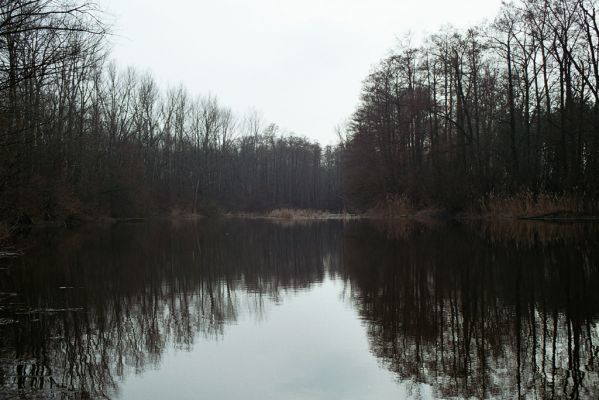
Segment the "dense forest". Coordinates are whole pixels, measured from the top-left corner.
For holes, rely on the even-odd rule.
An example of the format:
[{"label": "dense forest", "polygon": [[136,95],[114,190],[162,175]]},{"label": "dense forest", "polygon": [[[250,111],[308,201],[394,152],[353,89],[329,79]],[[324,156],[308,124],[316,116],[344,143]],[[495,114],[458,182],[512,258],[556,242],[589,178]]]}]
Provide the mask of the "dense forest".
[{"label": "dense forest", "polygon": [[110,61],[110,33],[96,4],[85,0],[0,0],[0,220],[23,215],[39,220],[51,220],[76,215],[135,216],[181,212],[210,213],[218,210],[263,212],[277,208],[291,208],[364,211],[398,198],[421,207],[437,206],[455,210],[470,208],[492,197],[526,195],[533,199],[549,194],[573,198],[577,208],[589,208],[599,196],[599,32],[596,0],[526,0],[505,4],[492,22],[463,31],[446,28],[414,46],[407,40],[380,62],[364,81],[360,103],[340,135],[339,145],[324,147],[301,136],[283,132],[274,124],[263,121],[258,111],[239,116],[213,96],[194,96],[181,86],[162,90],[150,74],[122,68]]},{"label": "dense forest", "polygon": [[280,133],[276,124],[266,124],[255,110],[241,119],[212,96],[192,96],[181,86],[162,91],[151,76],[131,69],[120,70],[109,58],[107,47],[109,33],[101,18],[103,13],[91,2],[47,0],[0,1],[0,193],[0,216],[7,217],[24,214],[34,218],[50,220],[71,215],[91,214],[117,217],[169,212],[175,209],[185,212],[211,213],[216,209],[261,211],[277,207],[331,209],[339,209],[339,154],[334,148],[324,148],[302,137]]},{"label": "dense forest", "polygon": [[400,195],[421,206],[441,205],[459,209],[485,198],[525,193],[531,197],[547,194],[557,194],[577,200],[580,208],[599,196],[599,32],[596,0],[519,0],[503,5],[498,16],[491,22],[463,31],[446,28],[430,36],[419,46],[411,45],[408,39],[381,62],[364,81],[361,102],[349,125],[345,171],[347,196],[359,207],[367,207],[386,199],[393,201]]}]

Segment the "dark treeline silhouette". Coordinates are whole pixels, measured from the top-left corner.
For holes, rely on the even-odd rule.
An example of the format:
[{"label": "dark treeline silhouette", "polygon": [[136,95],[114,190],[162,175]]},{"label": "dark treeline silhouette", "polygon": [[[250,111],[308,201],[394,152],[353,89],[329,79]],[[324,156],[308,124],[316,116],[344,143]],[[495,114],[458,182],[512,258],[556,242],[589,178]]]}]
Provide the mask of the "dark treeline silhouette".
[{"label": "dark treeline silhouette", "polygon": [[149,74],[119,68],[108,62],[107,33],[100,9],[85,0],[0,0],[0,218],[26,213],[38,219],[53,219],[75,214],[132,216],[173,211],[209,213],[217,208],[235,211],[265,211],[277,208],[349,209],[364,210],[388,200],[405,199],[415,205],[463,209],[497,196],[560,194],[576,201],[572,208],[596,211],[599,194],[599,35],[596,0],[522,0],[505,4],[494,21],[462,32],[449,27],[427,38],[420,47],[405,42],[366,77],[359,106],[347,127],[347,136],[340,145],[323,147],[307,139],[281,133],[276,124],[263,122],[255,111],[239,118],[212,95],[193,97],[181,86],[162,91]]},{"label": "dark treeline silhouette", "polygon": [[339,152],[330,147],[324,148],[304,138],[281,134],[275,124],[265,124],[256,112],[251,112],[244,118],[238,118],[213,96],[193,97],[182,87],[161,91],[151,76],[128,69],[122,71],[107,61],[106,28],[102,21],[102,14],[93,3],[82,0],[11,0],[0,3],[0,218],[26,212],[37,218],[53,219],[64,215],[89,213],[116,216],[132,216],[167,211],[178,208],[185,212],[208,211],[215,206],[230,210],[266,210],[278,207],[336,209],[340,207],[339,188]]},{"label": "dark treeline silhouette", "polygon": [[540,193],[566,194],[587,203],[599,196],[599,33],[596,0],[518,0],[504,4],[493,22],[462,31],[446,28],[428,37],[421,46],[411,45],[408,40],[382,61],[364,81],[361,102],[348,126],[347,154],[345,170],[347,196],[356,207],[368,208],[392,195],[404,196],[416,204],[464,208],[489,195],[512,195],[525,191],[536,196]]},{"label": "dark treeline silhouette", "polygon": [[565,236],[555,235],[551,226],[538,225],[530,235],[530,224],[522,229],[511,224],[502,227],[452,228],[449,236],[446,227],[428,227],[416,224],[403,224],[378,230],[368,226],[357,226],[346,237],[342,271],[351,287],[352,297],[367,326],[372,351],[381,358],[385,366],[399,375],[401,379],[432,386],[434,398],[502,398],[585,399],[599,396],[598,358],[599,334],[596,327],[599,314],[599,296],[595,288],[599,285],[597,229],[589,226],[572,228]]},{"label": "dark treeline silhouette", "polygon": [[283,301],[286,295],[323,281],[326,265],[339,266],[341,231],[336,223],[283,227],[259,221],[218,220],[208,223],[183,223],[123,224],[89,227],[60,234],[52,230],[33,235],[30,249],[25,256],[2,264],[0,271],[0,398],[113,398],[118,391],[118,383],[126,375],[143,371],[160,363],[164,352],[173,347],[189,350],[196,340],[212,340],[222,337],[227,325],[235,323],[240,315],[247,313],[260,322],[271,305]]}]

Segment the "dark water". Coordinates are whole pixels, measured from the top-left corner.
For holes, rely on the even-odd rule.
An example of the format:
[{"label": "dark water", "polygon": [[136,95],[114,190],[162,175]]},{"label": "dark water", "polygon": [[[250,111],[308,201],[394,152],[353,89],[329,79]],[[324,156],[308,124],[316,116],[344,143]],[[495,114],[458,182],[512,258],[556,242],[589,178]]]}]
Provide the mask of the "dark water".
[{"label": "dark water", "polygon": [[323,222],[308,224],[283,225],[265,221],[226,220],[191,222],[159,222],[83,228],[76,231],[48,230],[31,234],[25,257],[0,262],[0,398],[245,399],[343,399],[518,398],[599,398],[599,250],[597,228],[591,225],[538,225],[509,223],[477,226],[402,223],[391,226],[368,223]]}]

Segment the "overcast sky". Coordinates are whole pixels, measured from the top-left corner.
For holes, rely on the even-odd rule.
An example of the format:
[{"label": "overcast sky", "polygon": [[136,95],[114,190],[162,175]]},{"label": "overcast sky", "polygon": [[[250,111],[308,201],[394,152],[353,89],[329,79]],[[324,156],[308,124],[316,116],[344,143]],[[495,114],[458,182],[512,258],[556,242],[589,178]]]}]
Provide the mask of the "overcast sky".
[{"label": "overcast sky", "polygon": [[329,144],[335,141],[334,126],[350,116],[358,101],[361,83],[372,67],[409,31],[417,37],[449,24],[459,27],[466,27],[494,17],[502,0],[201,0],[100,0],[114,24],[113,56],[120,66],[134,66],[143,71],[150,71],[163,87],[182,83],[193,94],[215,94],[223,104],[232,107],[237,114],[244,114],[251,106],[260,111],[267,122],[275,122],[282,128]]}]

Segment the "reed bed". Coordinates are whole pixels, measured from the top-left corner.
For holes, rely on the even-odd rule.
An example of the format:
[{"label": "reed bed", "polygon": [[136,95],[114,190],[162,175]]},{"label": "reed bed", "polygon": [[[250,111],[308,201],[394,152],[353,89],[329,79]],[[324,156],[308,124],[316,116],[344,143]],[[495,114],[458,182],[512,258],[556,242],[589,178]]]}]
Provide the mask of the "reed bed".
[{"label": "reed bed", "polygon": [[479,201],[478,207],[482,216],[511,217],[531,217],[554,216],[560,215],[565,217],[586,215],[587,216],[597,216],[599,213],[599,204],[596,200],[594,201],[585,200],[579,197],[565,193],[561,194],[545,193],[544,192],[536,194],[529,190],[525,190],[513,195],[500,195],[492,193]]}]

